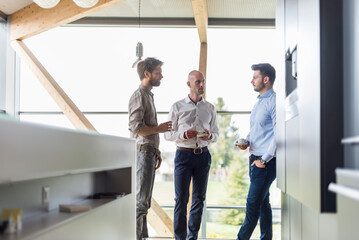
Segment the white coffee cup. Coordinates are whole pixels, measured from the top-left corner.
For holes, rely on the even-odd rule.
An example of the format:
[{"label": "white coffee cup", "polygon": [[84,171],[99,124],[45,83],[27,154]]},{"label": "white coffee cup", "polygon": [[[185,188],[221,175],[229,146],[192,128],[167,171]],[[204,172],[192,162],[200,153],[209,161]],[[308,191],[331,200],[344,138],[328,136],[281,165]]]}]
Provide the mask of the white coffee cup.
[{"label": "white coffee cup", "polygon": [[206,132],[204,131],[198,131],[197,136],[198,137],[204,137],[208,136]]},{"label": "white coffee cup", "polygon": [[244,146],[248,144],[248,141],[246,139],[242,138],[241,138],[239,139],[235,142],[236,147],[237,146]]}]

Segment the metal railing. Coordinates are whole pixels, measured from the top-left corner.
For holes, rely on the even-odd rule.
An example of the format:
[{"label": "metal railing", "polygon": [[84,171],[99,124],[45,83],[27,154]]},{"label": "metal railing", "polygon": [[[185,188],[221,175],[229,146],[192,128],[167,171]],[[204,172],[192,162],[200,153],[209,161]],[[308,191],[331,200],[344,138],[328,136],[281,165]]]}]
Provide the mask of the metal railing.
[{"label": "metal railing", "polygon": [[[204,211],[202,215],[201,228],[202,234],[202,238],[206,238],[207,229],[206,224],[207,226],[207,211],[210,209],[220,209],[218,210],[224,209],[228,210],[232,209],[236,209],[245,211],[246,207],[247,206],[239,205],[209,205],[207,206],[205,202],[204,207]],[[174,205],[168,204],[169,205],[163,204],[165,205],[160,205],[161,208],[166,209],[174,209]],[[282,211],[280,206],[272,206],[272,210]]]}]

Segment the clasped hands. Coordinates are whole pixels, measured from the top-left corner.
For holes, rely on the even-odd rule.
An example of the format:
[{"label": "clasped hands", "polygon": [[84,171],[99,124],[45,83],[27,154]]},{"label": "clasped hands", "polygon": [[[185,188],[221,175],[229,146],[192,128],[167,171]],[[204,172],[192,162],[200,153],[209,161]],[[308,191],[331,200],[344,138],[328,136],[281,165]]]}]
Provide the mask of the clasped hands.
[{"label": "clasped hands", "polygon": [[[199,132],[195,130],[190,129],[188,130],[184,133],[184,138],[186,139],[190,139],[196,137],[199,133]],[[199,138],[204,141],[207,141],[211,139],[211,134],[209,130],[208,129],[204,129],[205,133],[206,131],[206,136],[200,137]]]}]

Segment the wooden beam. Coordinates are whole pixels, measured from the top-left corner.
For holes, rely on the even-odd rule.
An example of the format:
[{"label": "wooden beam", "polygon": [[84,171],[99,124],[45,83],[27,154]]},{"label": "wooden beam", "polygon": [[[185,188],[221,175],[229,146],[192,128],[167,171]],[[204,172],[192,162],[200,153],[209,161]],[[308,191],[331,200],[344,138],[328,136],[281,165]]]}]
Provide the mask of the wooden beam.
[{"label": "wooden beam", "polygon": [[1,11],[0,12],[0,22],[6,22],[7,20],[7,15],[5,14]]},{"label": "wooden beam", "polygon": [[189,189],[189,197],[187,207],[187,224],[189,220],[191,207],[192,203],[192,199],[193,185],[193,179],[191,178]]},{"label": "wooden beam", "polygon": [[172,238],[174,237],[173,224],[172,220],[170,218],[167,214],[153,198],[151,200],[151,207],[148,212],[147,217],[148,222],[150,223],[153,228],[160,237],[167,237]]},{"label": "wooden beam", "polygon": [[[201,71],[204,75],[205,79],[206,78],[207,64],[207,43],[203,43],[203,42],[201,43],[200,54],[199,67],[199,71]],[[205,85],[203,97],[205,98],[206,94],[206,85]]]},{"label": "wooden beam", "polygon": [[207,43],[203,43],[203,42],[201,43],[200,52],[199,67],[199,71],[201,71],[204,75],[206,78],[207,62]]},{"label": "wooden beam", "polygon": [[93,13],[124,1],[125,0],[100,0],[96,5],[91,8],[83,8],[79,7],[71,0],[61,0],[56,6],[50,9],[46,9],[39,7],[35,2],[26,7],[18,11],[11,15],[10,32],[10,40],[22,40],[30,37],[53,28],[66,24],[84,17],[89,15]]},{"label": "wooden beam", "polygon": [[207,0],[191,0],[192,6],[193,11],[196,25],[198,30],[200,42],[202,43],[207,42],[207,37],[208,19],[208,15]]},{"label": "wooden beam", "polygon": [[27,46],[23,42],[18,40],[15,40],[10,43],[16,52],[26,63],[30,69],[36,76],[47,91],[75,127],[75,128],[83,130],[90,130],[97,131],[93,126],[87,119],[53,78],[33,54]]}]

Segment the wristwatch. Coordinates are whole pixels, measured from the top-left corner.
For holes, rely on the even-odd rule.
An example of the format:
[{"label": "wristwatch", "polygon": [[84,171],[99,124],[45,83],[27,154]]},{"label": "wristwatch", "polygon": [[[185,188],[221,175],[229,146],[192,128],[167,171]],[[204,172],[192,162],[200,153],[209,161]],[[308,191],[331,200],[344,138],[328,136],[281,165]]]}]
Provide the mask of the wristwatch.
[{"label": "wristwatch", "polygon": [[267,163],[267,161],[266,161],[261,158],[258,159],[262,165],[266,165]]}]

